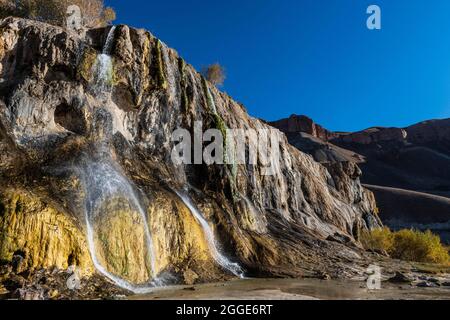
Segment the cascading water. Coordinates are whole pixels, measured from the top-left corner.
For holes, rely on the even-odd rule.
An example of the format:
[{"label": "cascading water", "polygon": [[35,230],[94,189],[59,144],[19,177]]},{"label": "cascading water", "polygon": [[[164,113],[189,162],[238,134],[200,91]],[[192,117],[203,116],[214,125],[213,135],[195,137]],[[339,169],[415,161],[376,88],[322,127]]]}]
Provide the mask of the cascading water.
[{"label": "cascading water", "polygon": [[[157,278],[153,243],[149,229],[146,212],[142,207],[131,184],[116,166],[109,156],[103,155],[99,157],[85,157],[77,169],[80,174],[86,191],[85,206],[85,213],[88,243],[94,265],[99,272],[114,282],[118,286],[139,294],[150,292],[157,286],[163,285],[163,281]],[[115,210],[124,213],[123,220],[136,219],[143,223],[145,241],[146,261],[139,260],[142,264],[141,268],[145,268],[149,264],[149,278],[146,282],[136,285],[127,280],[117,268],[116,262],[110,263],[111,257],[104,257],[109,255],[108,248],[119,242],[133,241],[123,237],[118,240],[113,238],[113,234],[108,233],[109,224],[113,224],[110,220],[116,221]],[[112,27],[109,32],[102,53],[98,55],[93,69],[94,81],[91,88],[95,97],[104,99],[106,111],[110,108],[113,83],[113,62],[110,55],[112,50],[116,28]],[[219,251],[213,231],[203,216],[195,207],[187,196],[177,193],[203,229],[210,250],[214,259],[221,267],[235,275],[242,278],[244,272],[238,264],[232,262]],[[211,102],[213,112],[217,113],[213,97],[208,88],[208,95]],[[124,260],[128,262],[129,256],[126,252]],[[128,229],[119,230],[126,233]],[[138,217],[132,215],[138,212]],[[113,121],[117,126],[118,121]]]},{"label": "cascading water", "polygon": [[206,92],[208,96],[208,98],[207,96],[209,102],[209,106],[214,114],[217,114],[217,109],[214,98],[209,87],[208,86]]},{"label": "cascading water", "polygon": [[113,60],[110,54],[113,48],[115,36],[116,27],[112,26],[109,32],[101,54],[97,55],[96,60],[92,68],[93,77],[93,81],[90,85],[90,91],[95,98],[103,102],[102,107],[110,112],[113,117],[113,122],[114,130],[120,132],[126,139],[131,140],[132,136],[128,126],[129,120],[127,113],[116,105],[111,99],[114,83],[114,69]]},{"label": "cascading water", "polygon": [[114,39],[115,34],[116,26],[112,26],[108,34],[103,50],[103,54],[109,55],[111,52]]},{"label": "cascading water", "polygon": [[110,56],[114,40],[116,27],[114,25],[110,30],[107,37],[102,53],[98,55],[94,67],[94,91],[97,96],[109,93],[111,90],[113,79],[113,65],[111,56]]},{"label": "cascading water", "polygon": [[242,268],[236,263],[232,262],[219,251],[218,246],[215,239],[214,234],[212,229],[199,210],[195,206],[192,202],[189,197],[182,193],[177,191],[175,192],[180,198],[193,215],[198,222],[202,228],[208,243],[209,248],[214,259],[222,268],[229,271],[240,278],[244,278],[244,272]]},{"label": "cascading water", "polygon": [[[131,184],[125,176],[109,161],[101,161],[84,160],[81,165],[77,168],[85,188],[85,214],[87,229],[87,235],[89,247],[94,265],[98,271],[121,287],[136,293],[147,293],[157,286],[161,284],[158,280],[156,275],[155,258],[153,250],[153,244],[148,225],[146,212],[142,207],[134,190]],[[151,267],[152,282],[150,282],[146,285],[134,285],[107,270],[107,267],[103,266],[98,257],[98,249],[96,245],[96,237],[97,231],[95,227],[96,221],[106,221],[111,212],[104,210],[104,204],[119,197],[125,199],[128,203],[130,210],[134,210],[139,213],[145,233],[145,241],[148,261]]]},{"label": "cascading water", "polygon": [[[102,142],[100,140],[97,149],[103,151],[91,156],[85,156],[76,170],[80,175],[85,187],[85,215],[89,248],[94,265],[98,271],[119,286],[136,293],[146,293],[163,284],[161,280],[157,278],[155,257],[153,243],[149,229],[146,212],[143,208],[130,182],[110,158]],[[91,87],[95,98],[105,98],[104,110],[110,113],[113,128],[121,128],[120,121],[115,118],[117,111],[112,107],[110,98],[113,84],[113,62],[110,55],[114,41],[116,28],[114,25],[109,32],[102,53],[98,55],[93,69],[94,81]],[[114,256],[114,249],[121,250],[122,257]],[[132,277],[133,283],[128,281]],[[127,130],[119,130],[123,133]]]}]

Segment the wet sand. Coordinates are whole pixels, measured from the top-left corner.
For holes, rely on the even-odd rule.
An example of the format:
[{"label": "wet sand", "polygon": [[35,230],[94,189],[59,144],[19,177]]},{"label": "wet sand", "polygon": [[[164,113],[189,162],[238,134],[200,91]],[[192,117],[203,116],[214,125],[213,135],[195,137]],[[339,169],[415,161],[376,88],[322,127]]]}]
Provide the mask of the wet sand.
[{"label": "wet sand", "polygon": [[368,290],[364,282],[308,279],[249,279],[247,280],[238,280],[222,283],[218,283],[190,286],[176,286],[157,289],[153,293],[129,297],[133,300],[253,300],[436,300],[450,300],[450,287],[430,288],[420,288],[407,285],[394,285],[383,281],[382,290]]}]

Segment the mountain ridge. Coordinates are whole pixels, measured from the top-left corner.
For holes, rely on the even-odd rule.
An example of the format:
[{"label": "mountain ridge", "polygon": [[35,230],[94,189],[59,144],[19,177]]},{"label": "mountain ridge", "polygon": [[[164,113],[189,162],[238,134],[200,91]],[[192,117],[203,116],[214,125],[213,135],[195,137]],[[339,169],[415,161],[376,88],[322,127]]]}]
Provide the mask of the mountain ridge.
[{"label": "mountain ridge", "polygon": [[[356,163],[362,169],[361,182],[374,192],[382,220],[393,228],[422,225],[426,226],[435,223],[446,223],[450,221],[450,202],[444,199],[450,199],[450,177],[448,169],[450,165],[450,119],[439,119],[423,121],[404,128],[388,127],[372,127],[362,131],[341,133],[331,132],[326,137],[319,135],[305,127],[295,126],[295,120],[298,116],[293,117],[277,122],[270,123],[285,133],[291,144],[313,156],[315,160],[325,164],[350,161]],[[449,231],[436,230],[446,242],[450,242]],[[285,123],[293,120],[295,130],[286,130]],[[310,118],[309,123],[315,122]]]}]

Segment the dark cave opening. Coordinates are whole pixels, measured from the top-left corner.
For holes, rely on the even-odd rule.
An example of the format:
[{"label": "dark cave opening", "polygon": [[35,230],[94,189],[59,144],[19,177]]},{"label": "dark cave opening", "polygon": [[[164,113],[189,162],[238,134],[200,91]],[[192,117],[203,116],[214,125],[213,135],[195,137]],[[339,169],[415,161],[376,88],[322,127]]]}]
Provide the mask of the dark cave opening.
[{"label": "dark cave opening", "polygon": [[59,125],[65,129],[76,134],[81,135],[85,134],[86,130],[86,122],[83,113],[72,106],[66,103],[62,103],[56,107],[54,114],[55,123]]}]

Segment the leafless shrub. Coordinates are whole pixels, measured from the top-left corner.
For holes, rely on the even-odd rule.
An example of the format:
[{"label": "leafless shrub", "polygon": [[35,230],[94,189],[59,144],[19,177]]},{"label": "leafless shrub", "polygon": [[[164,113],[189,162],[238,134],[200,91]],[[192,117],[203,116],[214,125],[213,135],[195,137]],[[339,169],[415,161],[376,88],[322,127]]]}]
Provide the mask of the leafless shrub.
[{"label": "leafless shrub", "polygon": [[217,86],[222,86],[226,78],[226,75],[224,67],[222,67],[219,63],[215,63],[215,64],[210,65],[207,67],[203,68],[202,73],[203,76],[210,82],[214,85]]}]

